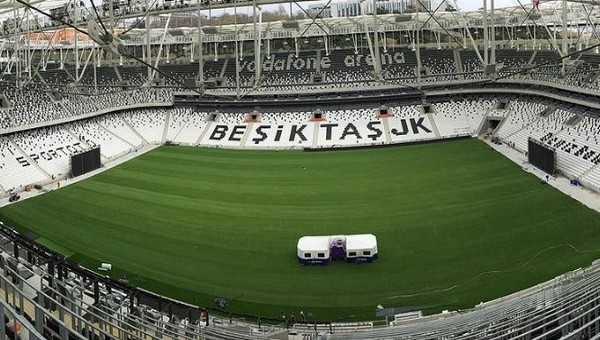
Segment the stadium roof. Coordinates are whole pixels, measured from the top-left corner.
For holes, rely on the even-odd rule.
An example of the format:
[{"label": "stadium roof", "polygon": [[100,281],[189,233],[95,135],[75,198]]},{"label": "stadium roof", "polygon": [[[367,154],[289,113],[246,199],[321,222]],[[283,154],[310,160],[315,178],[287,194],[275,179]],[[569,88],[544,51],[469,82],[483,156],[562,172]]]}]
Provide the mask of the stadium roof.
[{"label": "stadium roof", "polygon": [[[275,39],[279,38],[320,37],[318,36],[362,33],[366,30],[373,31],[375,21],[371,15],[355,17],[304,19],[295,21],[291,24],[287,21],[263,22],[260,29],[263,33],[263,38]],[[392,32],[427,29],[452,34],[453,29],[474,28],[483,27],[483,11],[466,11],[454,12],[436,11],[431,15],[425,12],[406,14],[392,14],[378,15],[377,19],[378,30],[384,32]],[[495,8],[495,25],[506,27],[526,25],[555,25],[562,21],[561,15],[562,1],[543,2],[539,7],[539,11],[530,3],[515,7]],[[255,35],[253,23],[233,25],[203,26],[204,42],[212,41],[216,42],[253,40]],[[571,23],[598,23],[599,11],[592,7],[578,4],[589,0],[577,0],[572,2],[568,17]],[[167,38],[190,40],[198,35],[197,27],[183,27],[167,30]],[[128,27],[132,23],[130,19],[125,27],[127,34],[122,37],[128,45],[141,44],[147,30]],[[44,11],[67,2],[63,0],[46,1],[32,0],[31,4]],[[153,16],[165,13],[183,12],[182,8],[164,11],[152,11]],[[0,8],[18,4],[16,0],[0,1]],[[156,36],[164,34],[164,28],[151,29],[150,35]],[[279,0],[258,0],[259,4],[279,3]],[[188,12],[196,13],[195,7],[188,7]],[[43,29],[52,31],[57,29],[55,26]],[[137,13],[138,18],[144,13]],[[8,16],[4,10],[4,17]]]}]

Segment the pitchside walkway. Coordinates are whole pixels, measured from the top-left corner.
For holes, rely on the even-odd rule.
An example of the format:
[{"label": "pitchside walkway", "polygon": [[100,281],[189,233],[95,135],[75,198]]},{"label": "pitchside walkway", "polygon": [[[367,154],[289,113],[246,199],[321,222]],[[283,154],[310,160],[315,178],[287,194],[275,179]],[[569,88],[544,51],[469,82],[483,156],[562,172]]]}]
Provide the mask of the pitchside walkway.
[{"label": "pitchside walkway", "polygon": [[[73,179],[56,181],[46,185],[40,190],[33,189],[32,191],[26,192],[28,191],[19,192],[21,200],[43,194],[49,191],[58,189],[60,183],[61,188],[86,179],[91,177],[101,172],[121,164],[129,160],[155,149],[161,145],[145,145],[134,150],[122,156],[108,162],[101,168]],[[0,207],[2,207],[9,204],[8,197],[0,197]]]},{"label": "pitchside walkway", "polygon": [[[556,188],[567,195],[577,200],[590,208],[600,212],[600,194],[586,188],[571,185],[569,179],[561,176],[559,177],[550,177],[548,184]],[[516,163],[522,166],[523,170],[533,174],[541,179],[545,181],[546,177],[545,173],[529,164],[525,155],[518,151],[504,144],[500,145],[493,144],[490,140],[485,140],[481,139],[491,147]]]}]

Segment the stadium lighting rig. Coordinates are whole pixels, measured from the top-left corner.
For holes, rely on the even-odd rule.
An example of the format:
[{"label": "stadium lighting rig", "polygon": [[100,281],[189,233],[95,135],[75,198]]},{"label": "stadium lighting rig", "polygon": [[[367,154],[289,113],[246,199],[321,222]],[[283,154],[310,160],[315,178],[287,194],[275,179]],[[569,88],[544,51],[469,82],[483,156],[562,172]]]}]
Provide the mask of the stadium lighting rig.
[{"label": "stadium lighting rig", "polygon": [[[111,52],[115,53],[124,57],[133,59],[160,74],[164,77],[174,81],[182,87],[194,92],[202,96],[203,93],[192,87],[190,87],[143,60],[130,53],[122,43],[122,41],[109,32],[99,18],[100,25],[94,20],[88,20],[88,31],[83,30],[72,24],[65,21],[64,19],[55,17],[48,13],[22,0],[14,0],[18,3],[47,17],[73,29],[78,32],[88,36],[102,48]],[[92,6],[97,16],[97,10],[92,0]]]}]

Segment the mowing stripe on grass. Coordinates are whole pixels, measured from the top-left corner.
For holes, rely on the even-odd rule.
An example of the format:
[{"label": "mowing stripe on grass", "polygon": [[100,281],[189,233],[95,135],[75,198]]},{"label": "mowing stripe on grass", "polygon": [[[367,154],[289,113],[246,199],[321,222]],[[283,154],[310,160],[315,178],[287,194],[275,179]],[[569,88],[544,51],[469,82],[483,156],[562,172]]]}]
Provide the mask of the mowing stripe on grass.
[{"label": "mowing stripe on grass", "polygon": [[[599,257],[600,231],[599,215],[551,187],[540,185],[539,180],[477,140],[461,140],[391,148],[307,153],[295,151],[242,151],[176,147],[160,148],[82,182],[0,209],[0,216],[53,242],[51,248],[66,247],[80,263],[94,269],[102,262],[113,263],[113,278],[126,274],[132,284],[198,305],[210,305],[215,297],[235,298],[228,311],[275,317],[283,311],[310,311],[315,319],[333,320],[351,315],[363,319],[373,319],[375,306],[437,306],[433,310],[464,308],[523,289],[590,262]],[[302,267],[296,261],[296,242],[300,236],[369,233],[378,236],[380,259],[369,265],[336,263],[323,267]],[[568,246],[590,252],[577,252]]]}]

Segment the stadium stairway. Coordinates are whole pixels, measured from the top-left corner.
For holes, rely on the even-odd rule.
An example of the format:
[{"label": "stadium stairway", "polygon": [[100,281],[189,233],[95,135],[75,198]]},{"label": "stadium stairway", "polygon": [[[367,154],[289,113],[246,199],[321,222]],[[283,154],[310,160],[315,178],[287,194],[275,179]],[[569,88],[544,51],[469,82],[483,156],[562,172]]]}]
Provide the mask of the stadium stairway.
[{"label": "stadium stairway", "polygon": [[169,127],[171,116],[171,111],[169,110],[167,110],[165,119],[165,123],[161,140],[161,144],[164,144],[167,140],[168,133],[169,131]]},{"label": "stadium stairway", "polygon": [[16,143],[10,138],[9,137],[10,142],[16,150],[22,154],[27,161],[28,161],[35,167],[43,174],[46,176],[48,180],[52,178],[52,175],[51,175],[47,172],[35,161]]},{"label": "stadium stairway", "polygon": [[[98,121],[96,124],[102,129],[112,136],[113,136],[117,139],[127,144],[132,147],[134,147],[135,146],[117,134],[113,132],[105,126],[100,122]],[[119,155],[115,156],[117,157],[106,157],[107,161],[108,160],[114,159],[119,157]]]},{"label": "stadium stairway", "polygon": [[528,64],[532,65],[532,63],[533,65],[536,58],[537,52],[539,51],[535,50],[534,50],[528,62]]},{"label": "stadium stairway", "polygon": [[129,127],[134,133],[134,134],[142,140],[142,145],[146,145],[150,143],[133,127],[126,119],[122,119],[121,117],[122,120],[128,128]]},{"label": "stadium stairway", "polygon": [[600,163],[599,163],[588,169],[579,176],[580,179],[586,178],[589,174],[596,170],[600,169]]},{"label": "stadium stairway", "polygon": [[457,76],[457,80],[460,80],[458,81],[464,80],[464,70],[461,57],[460,55],[460,51],[457,49],[456,49],[452,52],[454,52],[454,61],[456,65]]},{"label": "stadium stairway", "polygon": [[35,69],[34,73],[37,78],[42,84],[47,85],[47,82],[46,81],[40,73],[36,70]]},{"label": "stadium stairway", "polygon": [[506,122],[514,112],[509,108],[508,107],[508,112],[503,118],[496,128],[492,133],[492,135],[496,136],[502,128]]},{"label": "stadium stairway", "polygon": [[[317,62],[315,66],[315,74],[320,74],[321,72],[321,63]],[[321,58],[322,54],[320,48],[316,53],[316,60],[321,60]]]},{"label": "stadium stairway", "polygon": [[535,126],[539,123],[537,122],[542,118],[540,115],[539,117],[532,121],[528,124],[524,125],[521,129],[518,129],[505,137],[504,139],[509,139],[513,136],[524,130],[529,128],[531,126]]},{"label": "stadium stairway", "polygon": [[255,123],[251,122],[247,124],[247,127],[243,136],[242,137],[240,144],[241,147],[245,147],[247,142],[251,135],[253,130],[253,126],[254,124]]},{"label": "stadium stairway", "polygon": [[78,136],[69,129],[68,126],[65,126],[64,131],[75,139],[79,141],[83,146],[87,148],[91,148],[92,146],[84,139],[80,139],[80,137]]},{"label": "stadium stairway", "polygon": [[[176,132],[172,140],[173,141],[177,140],[178,137],[183,130],[184,130],[185,126],[186,125],[182,125],[177,131],[176,129]],[[167,130],[169,129],[168,124],[166,128]],[[196,141],[196,144],[198,144],[198,141]]]},{"label": "stadium stairway", "polygon": [[229,61],[229,58],[226,58],[224,61],[222,68],[219,74],[220,79],[221,78],[224,78],[226,69],[227,69],[227,65]]},{"label": "stadium stairway", "polygon": [[202,131],[195,144],[196,145],[200,145],[205,136],[211,129],[212,125],[215,122],[209,121]]},{"label": "stadium stairway", "polygon": [[113,65],[113,69],[118,80],[122,82],[123,82],[123,78],[118,69],[118,67],[114,66]]},{"label": "stadium stairway", "polygon": [[380,120],[383,122],[383,127],[385,138],[385,143],[387,144],[391,144],[391,138],[390,134],[389,123],[388,118],[384,118]]},{"label": "stadium stairway", "polygon": [[437,126],[433,117],[431,113],[427,113],[426,115],[432,127],[436,139],[441,139],[442,137]]},{"label": "stadium stairway", "polygon": [[577,114],[567,120],[564,124],[566,126],[571,126],[573,127],[580,123],[583,120],[584,116],[580,114]]},{"label": "stadium stairway", "polygon": [[119,81],[123,81],[123,76],[122,76],[118,67],[114,66],[114,70],[117,77],[118,80],[119,78]]},{"label": "stadium stairway", "polygon": [[[317,148],[318,146],[318,133],[314,133],[313,136],[312,145],[311,143],[312,148]],[[314,131],[318,131],[319,127],[319,122],[313,122],[314,126]]]}]

